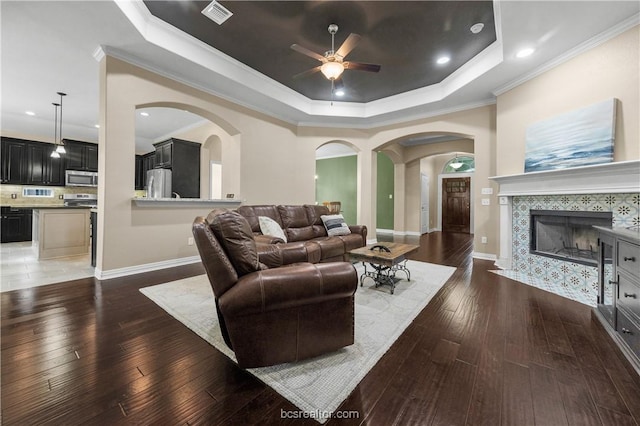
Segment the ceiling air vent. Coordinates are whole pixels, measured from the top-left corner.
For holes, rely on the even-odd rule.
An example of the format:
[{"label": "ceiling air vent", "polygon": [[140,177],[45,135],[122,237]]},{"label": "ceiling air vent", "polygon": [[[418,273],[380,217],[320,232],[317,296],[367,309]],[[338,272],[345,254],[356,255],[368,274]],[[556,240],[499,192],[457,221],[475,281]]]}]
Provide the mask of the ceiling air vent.
[{"label": "ceiling air vent", "polygon": [[215,0],[202,10],[202,14],[203,14],[215,22],[220,25],[234,14],[231,12]]}]

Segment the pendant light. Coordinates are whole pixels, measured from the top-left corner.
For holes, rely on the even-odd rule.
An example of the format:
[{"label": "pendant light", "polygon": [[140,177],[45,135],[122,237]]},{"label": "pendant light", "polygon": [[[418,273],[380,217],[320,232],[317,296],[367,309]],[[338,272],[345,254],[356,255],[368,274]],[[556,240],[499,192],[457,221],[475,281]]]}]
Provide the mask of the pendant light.
[{"label": "pendant light", "polygon": [[60,158],[60,154],[57,149],[58,145],[58,127],[57,129],[58,123],[58,107],[61,105],[55,102],[51,104],[55,107],[54,132],[54,144],[56,145],[56,149],[53,150],[50,155],[53,158]]},{"label": "pendant light", "polygon": [[465,164],[458,160],[457,154],[457,152],[453,162],[449,164],[449,166],[456,170],[463,166]]},{"label": "pendant light", "polygon": [[63,111],[62,104],[63,96],[66,96],[66,93],[61,92],[57,92],[58,95],[60,95],[60,115],[59,136],[59,144],[56,148],[56,151],[60,154],[65,154],[66,152],[66,148],[65,150],[62,134],[62,115]]}]

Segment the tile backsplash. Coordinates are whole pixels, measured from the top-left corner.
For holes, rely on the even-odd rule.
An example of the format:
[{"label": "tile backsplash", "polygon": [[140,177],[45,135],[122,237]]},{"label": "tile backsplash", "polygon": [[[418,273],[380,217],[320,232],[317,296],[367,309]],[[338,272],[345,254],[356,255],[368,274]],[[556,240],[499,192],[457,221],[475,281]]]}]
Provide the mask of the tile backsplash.
[{"label": "tile backsplash", "polygon": [[[64,201],[60,198],[64,194],[73,194],[80,193],[97,194],[97,188],[91,187],[77,187],[55,186],[44,186],[41,188],[53,189],[54,197],[25,197],[22,195],[24,187],[31,188],[37,187],[30,185],[29,186],[2,184],[0,187],[0,204],[3,206],[20,206],[59,205],[63,205]],[[12,198],[12,194],[15,194],[16,198]]]}]

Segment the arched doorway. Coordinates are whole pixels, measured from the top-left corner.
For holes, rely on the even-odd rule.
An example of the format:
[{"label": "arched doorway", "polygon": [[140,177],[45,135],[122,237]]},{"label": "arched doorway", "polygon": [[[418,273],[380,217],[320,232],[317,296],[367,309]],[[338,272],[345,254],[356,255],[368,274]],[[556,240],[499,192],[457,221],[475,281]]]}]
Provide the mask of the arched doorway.
[{"label": "arched doorway", "polygon": [[358,168],[357,151],[350,143],[339,141],[334,141],[322,145],[316,149],[316,170],[315,174],[316,188],[315,200],[318,205],[327,202],[340,202],[340,212],[348,224],[357,224]]}]

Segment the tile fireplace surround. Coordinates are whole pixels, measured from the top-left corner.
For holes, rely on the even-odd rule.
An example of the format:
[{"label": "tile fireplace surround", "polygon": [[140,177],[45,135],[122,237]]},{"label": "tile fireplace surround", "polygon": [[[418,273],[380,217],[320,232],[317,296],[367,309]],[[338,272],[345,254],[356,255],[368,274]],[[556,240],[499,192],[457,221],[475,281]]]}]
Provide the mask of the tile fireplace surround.
[{"label": "tile fireplace surround", "polygon": [[499,198],[500,212],[500,253],[496,266],[502,269],[496,273],[516,280],[592,306],[596,306],[598,274],[596,267],[575,263],[567,260],[555,259],[529,253],[530,233],[530,210],[555,210],[601,212],[612,212],[612,225],[618,227],[640,226],[640,161],[626,161],[600,165],[496,177],[490,178],[500,184]]}]

